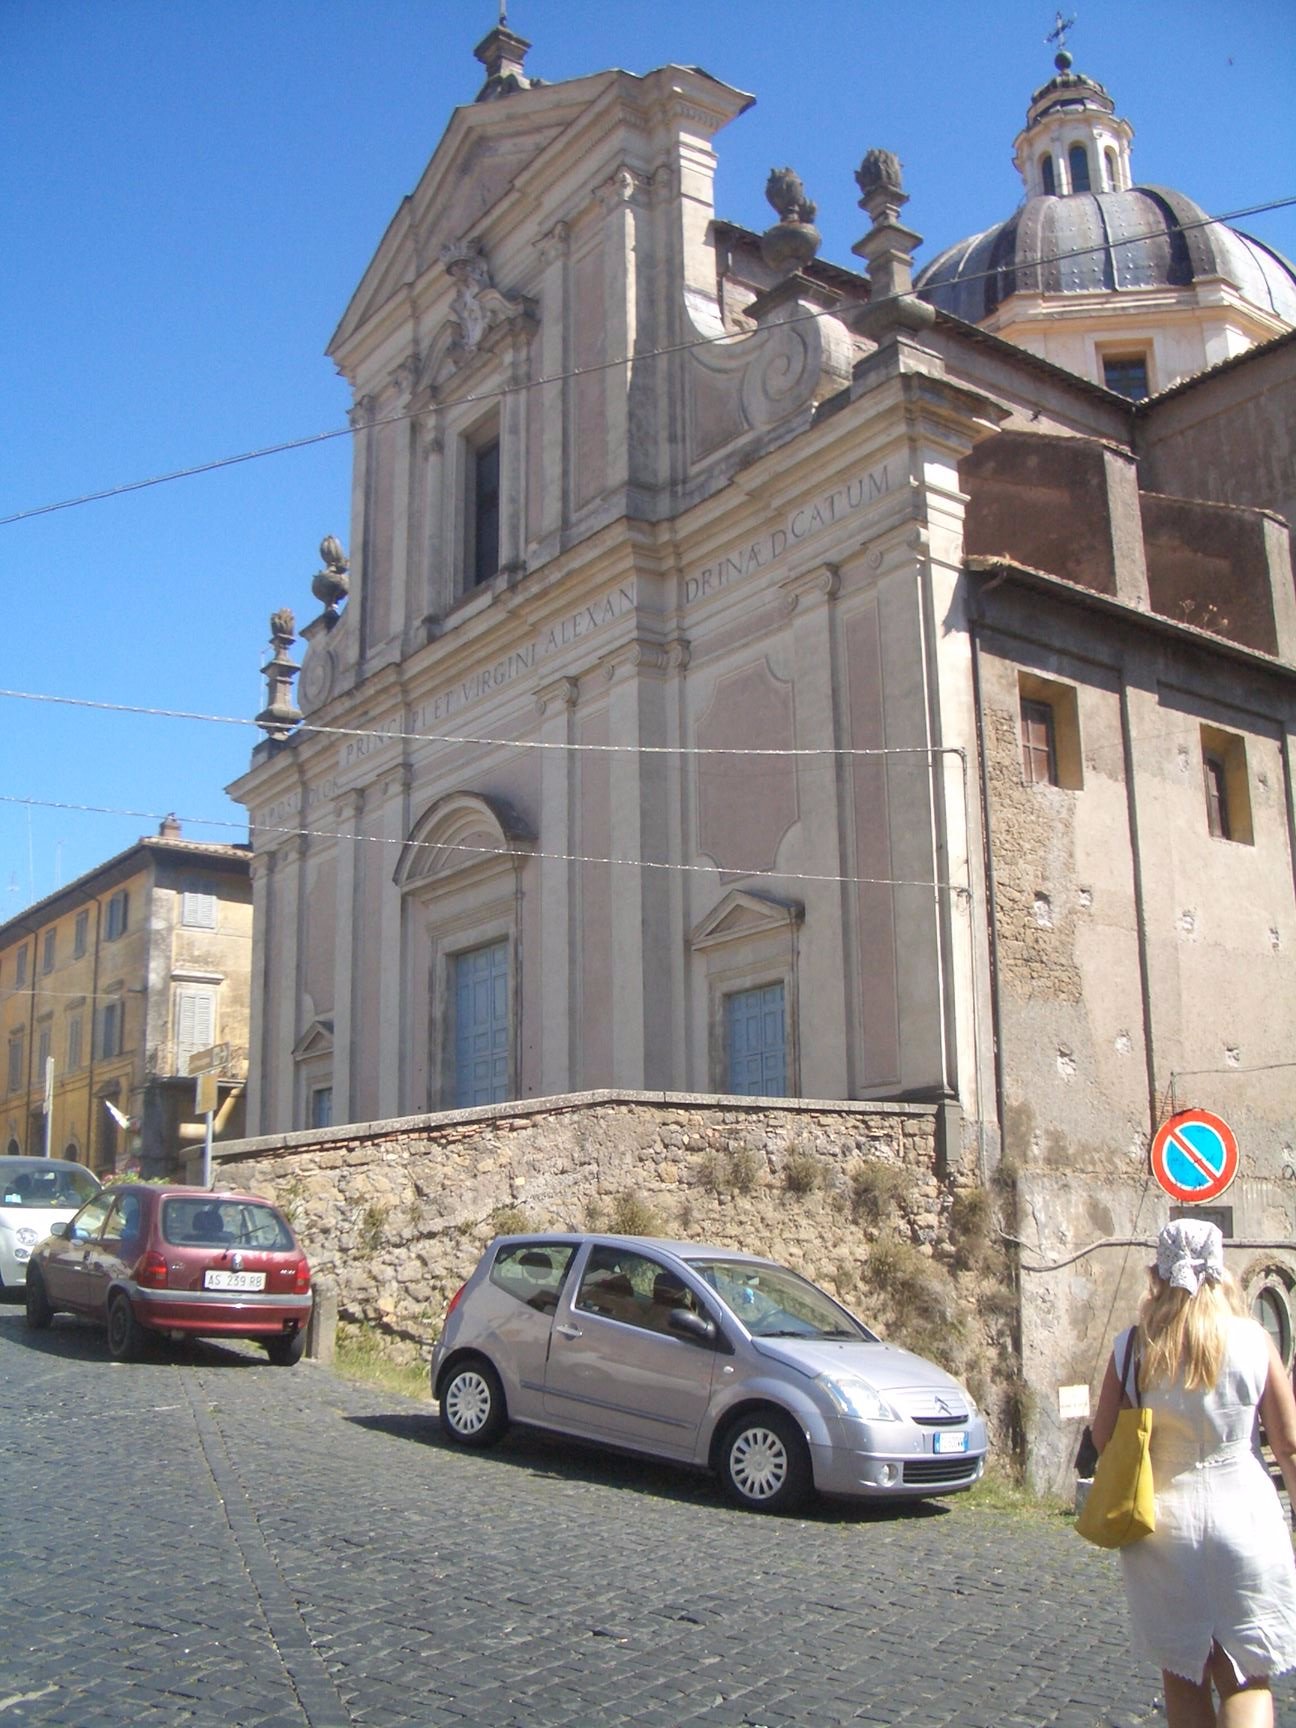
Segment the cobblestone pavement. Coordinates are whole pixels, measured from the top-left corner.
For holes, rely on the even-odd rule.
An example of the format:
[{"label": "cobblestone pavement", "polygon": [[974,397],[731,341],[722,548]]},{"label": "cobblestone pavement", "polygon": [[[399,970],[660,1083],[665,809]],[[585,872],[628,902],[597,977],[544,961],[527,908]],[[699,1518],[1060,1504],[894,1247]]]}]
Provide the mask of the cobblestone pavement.
[{"label": "cobblestone pavement", "polygon": [[[728,1510],[705,1479],[516,1434],[490,1455],[458,1454],[439,1442],[431,1406],[345,1382],[309,1362],[285,1372],[250,1354],[207,1348],[124,1367],[108,1363],[101,1333],[62,1318],[48,1334],[28,1334],[18,1308],[0,1305],[0,1468],[4,1531],[0,1599],[0,1728],[587,1728],[829,1728],[848,1722],[902,1728],[1128,1728],[1158,1722],[1155,1676],[1129,1661],[1116,1563],[1079,1542],[1061,1520],[980,1509],[965,1498],[899,1513],[827,1506],[793,1522]],[[1280,1712],[1296,1693],[1284,1683]]]}]

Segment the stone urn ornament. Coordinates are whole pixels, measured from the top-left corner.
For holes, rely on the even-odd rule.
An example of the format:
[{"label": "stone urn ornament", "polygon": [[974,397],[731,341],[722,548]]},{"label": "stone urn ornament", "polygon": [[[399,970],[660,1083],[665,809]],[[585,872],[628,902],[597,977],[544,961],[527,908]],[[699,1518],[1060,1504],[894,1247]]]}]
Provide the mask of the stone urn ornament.
[{"label": "stone urn ornament", "polygon": [[821,235],[813,224],[818,207],[807,198],[801,178],[789,167],[771,170],[764,195],[781,219],[761,235],[761,252],[766,263],[781,275],[786,276],[803,269],[815,256],[821,243]]}]

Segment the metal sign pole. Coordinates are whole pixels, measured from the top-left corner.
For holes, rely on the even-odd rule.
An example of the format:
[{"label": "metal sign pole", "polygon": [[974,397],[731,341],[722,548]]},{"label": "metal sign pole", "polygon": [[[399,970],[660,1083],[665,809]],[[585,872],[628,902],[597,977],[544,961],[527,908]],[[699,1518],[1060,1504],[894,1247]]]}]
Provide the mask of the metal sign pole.
[{"label": "metal sign pole", "polygon": [[213,1113],[210,1109],[205,1112],[205,1130],[201,1181],[201,1185],[205,1188],[211,1188],[212,1145],[213,1141]]}]

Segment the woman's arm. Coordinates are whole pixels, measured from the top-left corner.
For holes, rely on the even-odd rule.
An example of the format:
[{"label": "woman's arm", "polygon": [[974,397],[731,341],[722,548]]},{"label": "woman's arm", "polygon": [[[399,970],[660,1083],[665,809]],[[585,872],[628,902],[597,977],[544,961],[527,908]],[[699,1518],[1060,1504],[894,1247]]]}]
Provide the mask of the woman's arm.
[{"label": "woman's arm", "polygon": [[1096,1410],[1091,1425],[1092,1438],[1100,1454],[1110,1439],[1114,1430],[1119,1409],[1129,1402],[1122,1388],[1113,1353],[1109,1358]]},{"label": "woman's arm", "polygon": [[1296,1512],[1296,1401],[1288,1374],[1271,1339],[1265,1337],[1270,1360],[1266,1385],[1258,1405],[1267,1440],[1282,1473],[1290,1501]]}]

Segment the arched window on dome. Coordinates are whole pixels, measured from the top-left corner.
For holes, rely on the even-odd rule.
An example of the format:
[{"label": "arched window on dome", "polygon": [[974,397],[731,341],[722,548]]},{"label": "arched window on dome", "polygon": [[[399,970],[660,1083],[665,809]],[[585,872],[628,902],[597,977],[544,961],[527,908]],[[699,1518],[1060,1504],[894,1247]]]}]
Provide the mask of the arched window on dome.
[{"label": "arched window on dome", "polygon": [[1051,153],[1046,152],[1041,159],[1040,165],[1042,178],[1043,194],[1049,196],[1056,196],[1056,175],[1053,157]]},{"label": "arched window on dome", "polygon": [[1109,146],[1104,153],[1106,189],[1112,191],[1120,190],[1119,160],[1116,150]]},{"label": "arched window on dome", "polygon": [[1087,192],[1091,190],[1091,181],[1089,157],[1085,147],[1081,142],[1070,145],[1068,153],[1068,162],[1070,174],[1071,188],[1073,193]]}]

